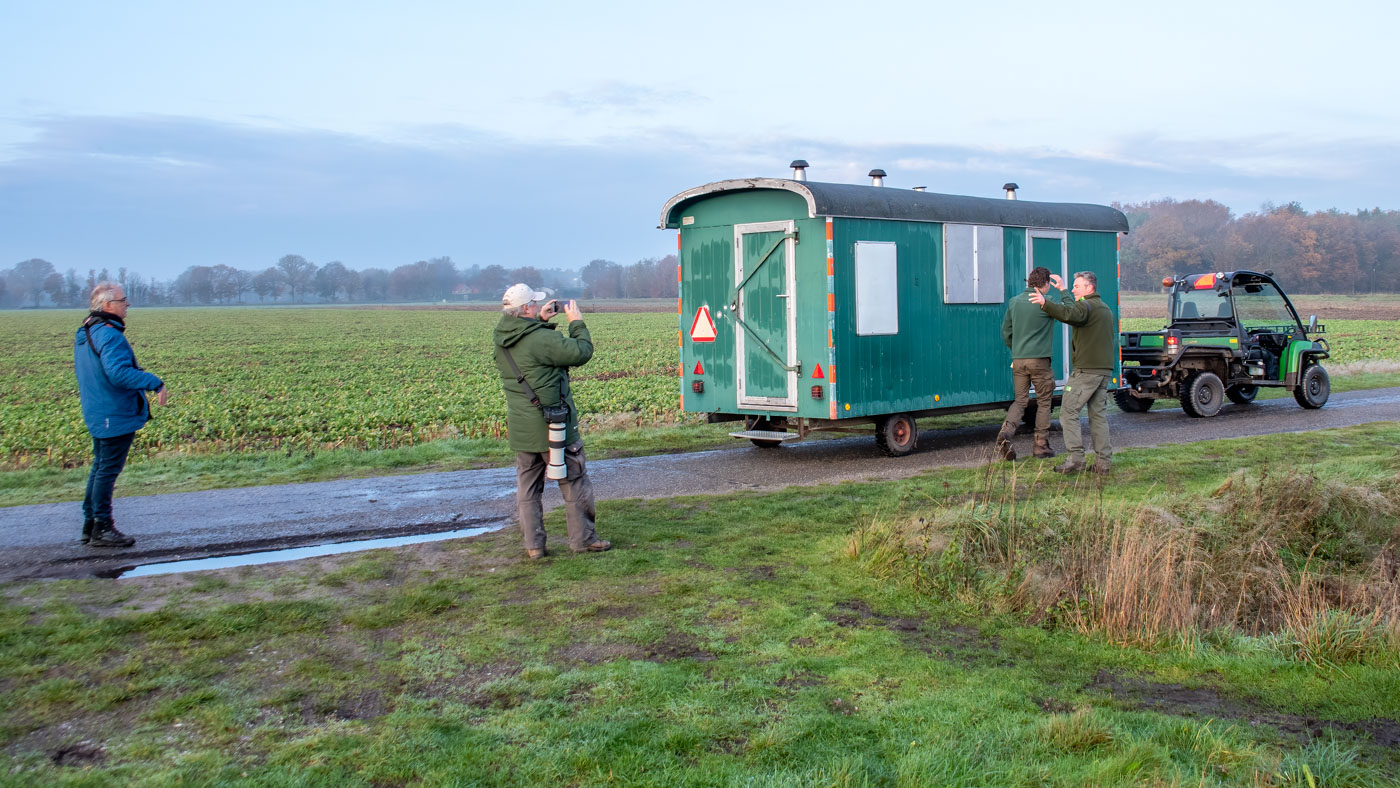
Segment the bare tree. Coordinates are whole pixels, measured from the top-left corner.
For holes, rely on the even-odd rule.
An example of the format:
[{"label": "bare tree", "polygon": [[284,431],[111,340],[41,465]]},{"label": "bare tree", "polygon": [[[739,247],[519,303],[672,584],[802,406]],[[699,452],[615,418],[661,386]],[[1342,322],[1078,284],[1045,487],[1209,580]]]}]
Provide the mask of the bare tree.
[{"label": "bare tree", "polygon": [[286,282],[294,301],[299,301],[305,293],[306,288],[312,284],[317,267],[299,255],[286,255],[278,261],[277,266],[284,274]]}]

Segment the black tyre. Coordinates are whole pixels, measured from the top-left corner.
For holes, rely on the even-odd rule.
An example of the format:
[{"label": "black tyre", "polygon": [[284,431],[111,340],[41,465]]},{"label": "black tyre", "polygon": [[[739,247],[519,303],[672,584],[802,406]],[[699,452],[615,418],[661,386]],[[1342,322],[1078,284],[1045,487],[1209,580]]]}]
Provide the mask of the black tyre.
[{"label": "black tyre", "polygon": [[[774,425],[771,419],[764,417],[755,420],[748,428],[776,432],[787,432],[786,427]],[[750,443],[759,448],[769,449],[776,448],[782,445],[783,441],[775,439],[762,439],[752,438]]]},{"label": "black tyre", "polygon": [[778,448],[783,442],[779,440],[761,439],[754,438],[750,441],[755,447],[769,449]]},{"label": "black tyre", "polygon": [[1302,408],[1312,409],[1321,408],[1327,401],[1330,395],[1330,379],[1327,372],[1321,365],[1313,364],[1305,369],[1299,384],[1294,391],[1295,399]]},{"label": "black tyre", "polygon": [[1224,401],[1224,386],[1219,377],[1212,372],[1200,371],[1193,374],[1184,384],[1181,400],[1183,410],[1190,416],[1204,418],[1215,416],[1220,410]]},{"label": "black tyre", "polygon": [[1226,396],[1231,402],[1242,405],[1249,404],[1255,400],[1258,392],[1258,387],[1254,385],[1246,385],[1242,384],[1228,387],[1225,392]]},{"label": "black tyre", "polygon": [[887,455],[893,457],[906,456],[915,449],[917,440],[917,426],[913,417],[907,414],[894,414],[876,422],[876,443],[880,450]]},{"label": "black tyre", "polygon": [[1154,405],[1155,399],[1136,397],[1132,395],[1130,389],[1121,388],[1113,392],[1113,396],[1115,403],[1120,410],[1129,413],[1140,413],[1148,411]]}]

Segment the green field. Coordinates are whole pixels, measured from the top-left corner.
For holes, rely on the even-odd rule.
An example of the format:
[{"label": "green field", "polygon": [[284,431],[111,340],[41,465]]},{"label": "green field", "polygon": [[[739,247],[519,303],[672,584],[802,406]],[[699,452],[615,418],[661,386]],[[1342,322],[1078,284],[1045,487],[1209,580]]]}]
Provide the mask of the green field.
[{"label": "green field", "polygon": [[[1400,428],[1392,424],[1116,452],[1111,482],[1047,473],[1052,460],[939,470],[895,482],[830,485],[763,494],[599,502],[598,531],[617,546],[609,553],[525,561],[517,532],[322,559],[153,578],[0,583],[0,785],[463,786],[1163,786],[1394,786],[1400,773],[1400,583],[1395,576]],[[563,534],[563,511],[547,516],[552,536]]]}]

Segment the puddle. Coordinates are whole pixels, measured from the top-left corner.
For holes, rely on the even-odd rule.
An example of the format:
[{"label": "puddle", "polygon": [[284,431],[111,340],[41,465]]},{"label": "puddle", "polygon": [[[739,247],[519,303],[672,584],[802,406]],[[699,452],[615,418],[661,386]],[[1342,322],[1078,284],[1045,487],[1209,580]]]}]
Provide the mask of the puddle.
[{"label": "puddle", "polygon": [[316,545],[278,550],[264,551],[129,566],[98,572],[97,577],[116,579],[210,570],[291,561],[344,553],[474,536],[495,530],[496,527],[479,527],[425,534]]}]

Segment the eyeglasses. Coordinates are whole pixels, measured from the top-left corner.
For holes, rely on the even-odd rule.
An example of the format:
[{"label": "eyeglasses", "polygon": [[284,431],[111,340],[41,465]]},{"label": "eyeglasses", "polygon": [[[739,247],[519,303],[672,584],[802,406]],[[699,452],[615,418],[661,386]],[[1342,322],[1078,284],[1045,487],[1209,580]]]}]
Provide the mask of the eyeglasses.
[{"label": "eyeglasses", "polygon": [[109,302],[114,303],[129,303],[129,299],[125,298],[118,299],[113,299]]}]

